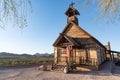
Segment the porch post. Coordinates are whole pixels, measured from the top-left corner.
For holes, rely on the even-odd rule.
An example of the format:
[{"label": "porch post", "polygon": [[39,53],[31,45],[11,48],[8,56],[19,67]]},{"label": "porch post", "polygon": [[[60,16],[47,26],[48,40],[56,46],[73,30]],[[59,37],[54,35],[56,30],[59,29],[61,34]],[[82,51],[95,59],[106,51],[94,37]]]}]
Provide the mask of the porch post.
[{"label": "porch post", "polygon": [[57,47],[54,47],[54,63],[56,64],[58,61],[58,52]]},{"label": "porch post", "polygon": [[71,58],[72,46],[68,45],[67,45],[66,50],[68,61],[68,65],[71,65]]}]

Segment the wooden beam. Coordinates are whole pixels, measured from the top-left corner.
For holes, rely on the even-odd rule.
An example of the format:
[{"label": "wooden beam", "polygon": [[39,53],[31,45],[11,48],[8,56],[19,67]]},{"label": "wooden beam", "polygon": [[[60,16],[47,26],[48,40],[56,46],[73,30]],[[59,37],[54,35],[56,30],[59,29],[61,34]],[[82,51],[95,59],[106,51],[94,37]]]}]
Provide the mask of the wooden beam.
[{"label": "wooden beam", "polygon": [[105,50],[112,53],[116,53],[120,54],[120,52],[111,50]]}]

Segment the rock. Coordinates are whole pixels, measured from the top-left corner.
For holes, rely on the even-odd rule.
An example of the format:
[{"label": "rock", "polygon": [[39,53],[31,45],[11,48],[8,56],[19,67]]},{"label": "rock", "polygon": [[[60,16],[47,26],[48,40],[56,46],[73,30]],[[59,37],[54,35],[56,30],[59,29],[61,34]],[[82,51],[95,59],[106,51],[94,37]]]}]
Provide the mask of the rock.
[{"label": "rock", "polygon": [[38,67],[38,70],[46,71],[47,70],[47,66],[46,65],[42,65]]},{"label": "rock", "polygon": [[66,75],[68,72],[68,67],[64,67],[63,73],[64,72]]}]

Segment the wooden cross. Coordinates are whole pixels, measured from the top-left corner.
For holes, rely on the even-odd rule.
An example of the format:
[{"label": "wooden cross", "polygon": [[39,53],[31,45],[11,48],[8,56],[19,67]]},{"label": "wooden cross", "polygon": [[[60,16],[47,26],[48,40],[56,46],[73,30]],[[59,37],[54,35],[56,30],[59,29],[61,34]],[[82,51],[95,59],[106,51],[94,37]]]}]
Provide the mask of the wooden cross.
[{"label": "wooden cross", "polygon": [[73,3],[72,1],[70,5],[69,6],[69,7],[73,7],[73,5],[75,5],[74,1]]}]

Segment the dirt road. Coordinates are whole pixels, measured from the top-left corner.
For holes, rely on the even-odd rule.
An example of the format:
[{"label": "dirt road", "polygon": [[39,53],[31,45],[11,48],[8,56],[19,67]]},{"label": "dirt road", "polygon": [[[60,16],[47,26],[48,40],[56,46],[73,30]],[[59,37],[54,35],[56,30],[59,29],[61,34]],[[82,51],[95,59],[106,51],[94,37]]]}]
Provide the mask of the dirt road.
[{"label": "dirt road", "polygon": [[87,72],[83,71],[85,72],[81,71],[75,71],[71,72],[68,74],[61,73],[50,71],[40,71],[36,69],[38,67],[0,67],[0,80],[120,80],[120,67],[115,67],[114,73],[112,75],[107,69],[103,69],[99,71],[85,71]]}]

